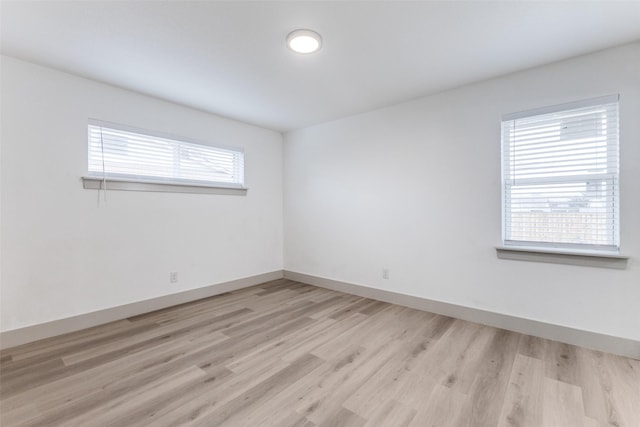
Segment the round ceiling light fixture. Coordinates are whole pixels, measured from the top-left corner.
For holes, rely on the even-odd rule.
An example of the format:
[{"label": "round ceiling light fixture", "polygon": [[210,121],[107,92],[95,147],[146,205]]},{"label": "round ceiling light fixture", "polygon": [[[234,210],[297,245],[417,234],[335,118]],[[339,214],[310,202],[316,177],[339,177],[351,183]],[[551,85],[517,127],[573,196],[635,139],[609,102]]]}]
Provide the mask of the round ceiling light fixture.
[{"label": "round ceiling light fixture", "polygon": [[319,34],[311,30],[304,29],[300,29],[291,32],[287,37],[287,46],[294,52],[307,54],[308,53],[312,53],[318,51],[322,45],[322,39]]}]

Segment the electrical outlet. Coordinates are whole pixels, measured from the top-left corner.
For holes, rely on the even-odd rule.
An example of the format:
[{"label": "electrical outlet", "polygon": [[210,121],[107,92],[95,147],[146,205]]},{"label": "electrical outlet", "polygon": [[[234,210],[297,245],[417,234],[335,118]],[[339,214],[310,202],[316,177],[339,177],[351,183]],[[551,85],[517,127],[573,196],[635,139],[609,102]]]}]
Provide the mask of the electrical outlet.
[{"label": "electrical outlet", "polygon": [[178,273],[176,272],[170,272],[170,283],[174,283],[178,282]]},{"label": "electrical outlet", "polygon": [[383,268],[382,273],[382,278],[385,279],[389,279],[389,269],[385,268]]}]

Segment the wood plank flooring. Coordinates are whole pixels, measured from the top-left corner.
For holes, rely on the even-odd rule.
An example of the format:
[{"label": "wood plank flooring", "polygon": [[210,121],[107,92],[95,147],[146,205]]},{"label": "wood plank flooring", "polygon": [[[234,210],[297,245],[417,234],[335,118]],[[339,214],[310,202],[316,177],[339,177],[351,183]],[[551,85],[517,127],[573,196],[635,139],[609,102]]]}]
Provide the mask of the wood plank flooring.
[{"label": "wood plank flooring", "polygon": [[332,426],[474,426],[588,426],[640,426],[640,361],[537,338],[281,279],[265,284],[10,349],[0,353],[0,425],[5,426]]}]

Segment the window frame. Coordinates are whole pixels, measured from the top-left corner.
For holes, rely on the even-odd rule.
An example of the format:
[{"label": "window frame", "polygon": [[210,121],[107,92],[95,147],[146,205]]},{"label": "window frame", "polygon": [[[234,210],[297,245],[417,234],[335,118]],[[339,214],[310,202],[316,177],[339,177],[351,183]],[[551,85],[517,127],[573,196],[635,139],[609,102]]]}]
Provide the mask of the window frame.
[{"label": "window frame", "polygon": [[[619,95],[615,94],[580,101],[527,110],[502,116],[501,125],[501,193],[502,213],[501,218],[502,246],[497,248],[499,252],[512,251],[552,254],[577,255],[591,255],[607,257],[616,257],[620,252],[620,158],[620,138],[619,123],[620,119],[619,102]],[[591,107],[603,106],[616,103],[616,128],[615,153],[617,165],[615,172],[590,176],[568,176],[563,179],[561,176],[549,177],[525,178],[525,182],[531,185],[542,185],[546,182],[561,185],[571,182],[585,182],[585,186],[591,177],[595,181],[611,180],[607,187],[607,194],[611,189],[614,205],[613,216],[607,224],[613,224],[613,245],[605,245],[586,243],[571,243],[556,241],[550,242],[518,240],[511,240],[508,228],[511,224],[510,217],[512,213],[508,205],[509,191],[515,187],[514,182],[509,186],[505,169],[507,164],[511,165],[511,159],[506,158],[509,154],[507,144],[505,140],[505,123],[521,119]]]},{"label": "window frame", "polygon": [[[116,123],[93,119],[89,119],[87,126],[87,174],[82,177],[84,189],[165,192],[194,193],[240,195],[246,195],[244,167],[245,155],[243,148],[207,143],[195,139]],[[239,162],[233,167],[238,167],[238,182],[230,182],[149,175],[120,173],[91,170],[91,126],[140,135],[147,138],[164,140],[176,145],[178,150],[182,143],[188,150],[189,146],[197,145],[221,152],[232,152],[234,157],[234,163]],[[239,160],[234,156],[240,156]],[[176,165],[180,163],[178,158]]]}]

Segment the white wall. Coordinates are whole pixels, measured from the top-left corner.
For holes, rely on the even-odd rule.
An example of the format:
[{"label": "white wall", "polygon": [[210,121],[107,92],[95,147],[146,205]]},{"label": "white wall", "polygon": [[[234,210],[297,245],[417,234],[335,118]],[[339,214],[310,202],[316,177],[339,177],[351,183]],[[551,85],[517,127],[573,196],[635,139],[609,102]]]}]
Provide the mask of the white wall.
[{"label": "white wall", "polygon": [[[379,110],[285,134],[284,160],[285,174],[285,270],[292,271],[615,336],[640,341],[640,43],[628,45],[464,87]],[[498,260],[494,248],[501,240],[500,114],[616,93],[620,93],[621,143],[622,252],[631,257],[626,270]],[[390,269],[390,279],[384,280],[381,276],[382,267]]]},{"label": "white wall", "polygon": [[[219,117],[3,56],[1,65],[2,117],[1,226],[2,239],[1,328],[5,331],[195,288],[282,269],[282,134]],[[236,146],[245,148],[247,197],[234,196],[113,191],[108,193],[106,203],[97,204],[98,191],[82,189],[80,177],[87,172],[87,118],[92,118],[194,138],[207,143]],[[169,284],[169,271],[179,272],[179,283]]]}]

